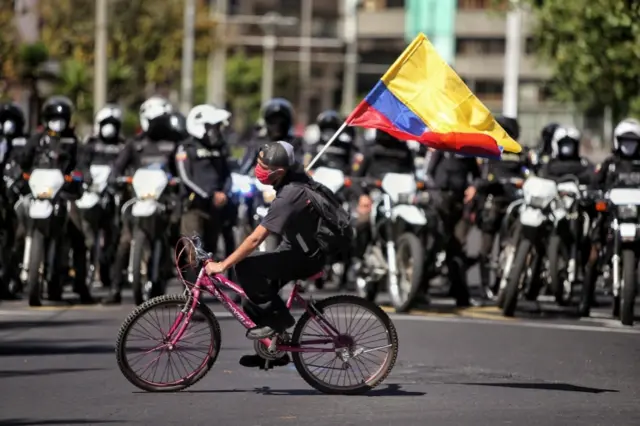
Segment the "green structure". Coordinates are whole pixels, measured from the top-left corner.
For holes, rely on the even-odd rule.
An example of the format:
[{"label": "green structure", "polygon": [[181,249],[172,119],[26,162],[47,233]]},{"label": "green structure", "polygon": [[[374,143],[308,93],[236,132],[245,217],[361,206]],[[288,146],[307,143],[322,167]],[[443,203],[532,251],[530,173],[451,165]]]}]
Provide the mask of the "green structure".
[{"label": "green structure", "polygon": [[428,37],[439,53],[448,64],[452,66],[455,56],[455,20],[457,0],[406,0],[405,5],[405,26],[406,30],[405,37],[408,42],[412,40],[418,33],[423,32]]}]

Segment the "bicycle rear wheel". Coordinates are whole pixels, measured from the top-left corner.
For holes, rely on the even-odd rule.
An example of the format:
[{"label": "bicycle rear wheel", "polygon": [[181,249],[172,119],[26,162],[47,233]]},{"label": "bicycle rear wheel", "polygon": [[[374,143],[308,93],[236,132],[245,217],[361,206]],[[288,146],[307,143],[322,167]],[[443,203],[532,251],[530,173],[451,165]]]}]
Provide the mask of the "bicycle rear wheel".
[{"label": "bicycle rear wheel", "polygon": [[[200,303],[197,308],[205,319],[203,323],[190,321],[182,337],[171,348],[170,341],[186,320],[186,314],[181,314],[184,306],[191,303],[191,298],[184,295],[164,295],[150,300],[137,307],[126,319],[120,329],[116,344],[116,355],[119,368],[128,381],[140,389],[151,392],[173,392],[186,389],[202,379],[215,363],[219,352],[221,337],[220,325],[211,310]],[[140,353],[132,356],[128,354],[137,348]],[[179,315],[184,317],[178,321]],[[167,361],[162,362],[163,356]]]},{"label": "bicycle rear wheel", "polygon": [[[308,351],[292,353],[294,364],[301,377],[311,386],[323,393],[351,395],[364,393],[382,383],[391,371],[396,361],[398,349],[398,339],[396,329],[388,316],[380,307],[362,298],[354,296],[341,295],[315,302],[315,308],[322,316],[314,318],[306,311],[297,323],[292,336],[292,344]],[[320,325],[321,321],[327,323],[339,333],[339,337],[324,345],[318,344],[318,340],[328,341],[330,337]],[[327,352],[313,351],[312,347],[331,350]],[[374,366],[366,366],[373,361]]]}]

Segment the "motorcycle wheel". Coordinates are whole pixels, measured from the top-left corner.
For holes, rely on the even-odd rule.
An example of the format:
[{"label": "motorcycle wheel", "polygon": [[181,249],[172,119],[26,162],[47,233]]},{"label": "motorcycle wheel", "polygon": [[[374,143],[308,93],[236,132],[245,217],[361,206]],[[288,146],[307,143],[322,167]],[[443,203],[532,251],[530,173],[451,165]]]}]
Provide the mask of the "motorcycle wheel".
[{"label": "motorcycle wheel", "polygon": [[623,325],[630,326],[634,324],[634,306],[636,294],[636,274],[637,270],[636,257],[633,250],[626,249],[622,251],[622,288],[620,294],[620,320]]},{"label": "motorcycle wheel", "polygon": [[517,306],[521,283],[532,244],[528,239],[524,239],[519,242],[514,259],[505,290],[504,301],[502,308],[503,315],[506,317],[513,317]]},{"label": "motorcycle wheel", "polygon": [[29,299],[29,306],[36,307],[42,305],[41,300],[41,294],[42,290],[41,283],[41,277],[40,268],[44,260],[45,254],[45,238],[41,231],[35,228],[31,239],[30,254],[28,269],[27,283]]},{"label": "motorcycle wheel", "polygon": [[408,312],[415,303],[417,294],[420,290],[422,282],[424,267],[424,249],[421,242],[417,236],[413,234],[406,233],[401,235],[397,242],[396,247],[397,252],[396,256],[398,268],[400,273],[397,297],[394,297],[394,292],[388,291],[391,296],[391,300],[396,312],[401,313]]},{"label": "motorcycle wheel", "polygon": [[565,280],[567,280],[567,268],[569,263],[568,259],[569,255],[568,247],[564,243],[559,235],[552,235],[549,242],[547,256],[549,263],[549,272],[551,288],[553,292],[556,302],[560,306],[565,306],[569,304],[571,300],[572,292],[565,291]]},{"label": "motorcycle wheel", "polygon": [[143,231],[138,229],[136,230],[132,241],[133,245],[132,260],[132,280],[131,284],[133,292],[135,306],[140,305],[144,302],[143,292],[144,288],[142,269],[146,270],[145,278],[148,278],[149,274],[148,268],[150,267],[148,260],[151,247],[150,242],[147,236]]}]

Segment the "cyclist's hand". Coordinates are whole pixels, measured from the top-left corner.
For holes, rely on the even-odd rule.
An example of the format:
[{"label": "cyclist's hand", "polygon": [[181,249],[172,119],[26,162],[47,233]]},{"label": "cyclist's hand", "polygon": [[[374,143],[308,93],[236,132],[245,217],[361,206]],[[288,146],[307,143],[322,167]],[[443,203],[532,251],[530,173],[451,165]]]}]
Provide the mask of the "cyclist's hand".
[{"label": "cyclist's hand", "polygon": [[212,262],[208,262],[205,266],[205,272],[209,275],[220,274],[224,272],[226,268],[224,266],[221,262],[216,262],[210,261]]}]

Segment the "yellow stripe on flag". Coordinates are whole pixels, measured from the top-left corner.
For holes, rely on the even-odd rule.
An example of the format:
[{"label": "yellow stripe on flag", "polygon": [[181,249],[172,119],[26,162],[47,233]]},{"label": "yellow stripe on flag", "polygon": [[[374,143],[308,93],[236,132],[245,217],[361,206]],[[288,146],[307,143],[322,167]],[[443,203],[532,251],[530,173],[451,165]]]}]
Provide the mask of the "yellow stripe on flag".
[{"label": "yellow stripe on flag", "polygon": [[490,112],[440,56],[425,35],[420,33],[383,76],[382,81],[393,94],[427,124],[431,131],[439,133],[459,132],[464,133],[484,133],[494,138],[499,146],[503,147],[504,151],[516,153],[521,152],[521,146],[509,136],[493,117]]}]

